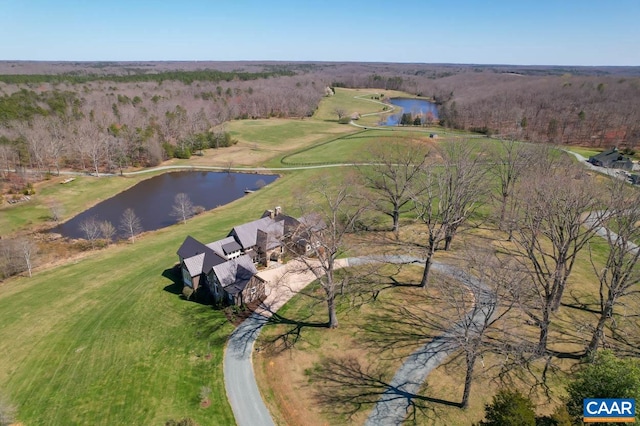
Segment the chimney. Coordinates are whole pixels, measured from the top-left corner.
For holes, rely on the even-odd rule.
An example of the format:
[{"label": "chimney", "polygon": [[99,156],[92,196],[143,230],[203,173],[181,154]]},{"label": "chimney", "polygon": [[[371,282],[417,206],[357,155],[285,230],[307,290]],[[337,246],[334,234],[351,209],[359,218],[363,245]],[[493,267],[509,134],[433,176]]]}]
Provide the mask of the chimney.
[{"label": "chimney", "polygon": [[282,212],[282,210],[280,206],[276,206],[275,209],[275,216],[279,216]]},{"label": "chimney", "polygon": [[269,209],[268,211],[267,209],[267,212],[270,218],[273,219],[274,219],[274,210]]}]

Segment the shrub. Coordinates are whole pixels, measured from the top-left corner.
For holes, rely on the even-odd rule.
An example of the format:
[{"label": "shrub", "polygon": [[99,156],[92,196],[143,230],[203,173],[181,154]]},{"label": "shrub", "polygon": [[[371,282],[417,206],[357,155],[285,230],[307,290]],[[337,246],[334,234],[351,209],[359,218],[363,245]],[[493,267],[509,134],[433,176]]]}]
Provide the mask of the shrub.
[{"label": "shrub", "polygon": [[517,391],[502,389],[493,398],[492,403],[485,406],[485,420],[480,422],[479,425],[486,426],[536,426],[536,420],[535,413],[532,401]]},{"label": "shrub", "polygon": [[192,288],[188,286],[184,286],[182,291],[182,295],[186,300],[190,300],[194,292],[193,288]]},{"label": "shrub", "polygon": [[174,157],[180,159],[189,159],[191,156],[191,150],[187,147],[182,148],[178,147],[177,146],[174,150]]},{"label": "shrub", "polygon": [[569,384],[568,389],[567,410],[574,420],[578,421],[582,418],[583,398],[631,398],[640,399],[640,363],[635,359],[619,359],[610,351],[601,351],[596,354],[593,361],[576,374],[576,380]]},{"label": "shrub", "polygon": [[35,194],[35,190],[32,183],[30,182],[28,182],[26,186],[23,191],[22,191],[24,195],[33,195]]}]

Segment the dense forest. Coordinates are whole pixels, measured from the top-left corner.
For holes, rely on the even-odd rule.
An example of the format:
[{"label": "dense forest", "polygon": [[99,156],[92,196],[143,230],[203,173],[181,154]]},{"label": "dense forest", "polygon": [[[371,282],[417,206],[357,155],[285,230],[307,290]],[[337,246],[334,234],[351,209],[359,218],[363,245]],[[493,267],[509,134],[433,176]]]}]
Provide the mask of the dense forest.
[{"label": "dense forest", "polygon": [[194,62],[108,63],[0,62],[0,169],[6,179],[8,170],[23,167],[54,173],[62,167],[93,172],[113,172],[128,166],[151,166],[171,157],[188,158],[193,152],[206,148],[215,148],[233,143],[221,125],[229,120],[280,117],[305,117],[313,114],[327,86],[400,90],[415,95],[432,98],[438,104],[440,124],[444,126],[528,140],[599,147],[617,146],[635,148],[640,138],[640,67],[546,67],[355,63],[314,63],[246,62],[210,63]]}]

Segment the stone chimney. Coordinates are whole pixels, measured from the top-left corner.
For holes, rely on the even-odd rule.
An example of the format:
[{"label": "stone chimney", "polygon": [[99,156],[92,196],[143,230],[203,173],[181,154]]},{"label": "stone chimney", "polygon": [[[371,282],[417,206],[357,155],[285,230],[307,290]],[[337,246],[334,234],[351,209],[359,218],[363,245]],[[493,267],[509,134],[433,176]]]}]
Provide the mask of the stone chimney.
[{"label": "stone chimney", "polygon": [[275,211],[270,209],[268,210],[267,211],[267,212],[270,218],[273,219],[274,219],[275,215],[274,212]]},{"label": "stone chimney", "polygon": [[280,206],[276,206],[275,209],[275,215],[276,217],[280,215],[282,212],[282,210]]}]

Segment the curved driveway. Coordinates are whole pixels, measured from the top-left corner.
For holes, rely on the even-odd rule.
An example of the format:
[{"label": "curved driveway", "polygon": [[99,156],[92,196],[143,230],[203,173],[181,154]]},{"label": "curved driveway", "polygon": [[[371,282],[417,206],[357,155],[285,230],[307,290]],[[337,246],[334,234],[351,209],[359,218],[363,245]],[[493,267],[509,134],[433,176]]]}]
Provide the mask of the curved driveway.
[{"label": "curved driveway", "polygon": [[[299,267],[293,261],[281,267],[261,272],[259,275],[268,282],[269,295],[259,310],[246,320],[233,332],[228,341],[223,360],[225,387],[238,426],[269,426],[275,425],[261,396],[255,379],[252,362],[253,347],[262,327],[268,322],[268,318],[301,289],[314,280],[315,276],[310,272],[298,273]],[[374,408],[367,421],[367,425],[397,425],[403,423],[412,399],[418,391],[429,372],[439,365],[456,347],[453,337],[462,325],[458,323],[450,330],[419,349],[408,358],[395,375],[390,385]],[[434,270],[453,276],[469,288],[474,294],[476,302],[464,321],[473,321],[481,324],[493,309],[495,299],[490,291],[479,282],[456,268],[435,261],[432,266]],[[423,259],[406,256],[386,256],[384,257],[366,257],[343,259],[337,266],[342,267],[377,262],[398,263],[396,264],[424,263]]]}]

